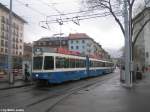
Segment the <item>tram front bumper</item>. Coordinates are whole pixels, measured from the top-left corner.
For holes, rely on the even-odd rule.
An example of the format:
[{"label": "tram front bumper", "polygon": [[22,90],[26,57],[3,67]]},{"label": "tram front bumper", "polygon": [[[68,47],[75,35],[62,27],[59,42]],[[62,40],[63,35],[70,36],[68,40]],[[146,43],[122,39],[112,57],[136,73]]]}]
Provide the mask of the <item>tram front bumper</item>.
[{"label": "tram front bumper", "polygon": [[32,78],[36,80],[37,79],[49,79],[49,75],[51,74],[43,73],[32,73]]}]

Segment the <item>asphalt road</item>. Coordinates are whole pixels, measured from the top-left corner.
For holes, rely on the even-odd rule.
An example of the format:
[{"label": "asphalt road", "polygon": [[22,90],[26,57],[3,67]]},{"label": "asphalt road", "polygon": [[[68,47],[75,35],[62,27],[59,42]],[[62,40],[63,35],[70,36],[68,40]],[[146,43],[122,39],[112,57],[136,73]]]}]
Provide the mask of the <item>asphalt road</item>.
[{"label": "asphalt road", "polygon": [[[82,80],[69,82],[63,84],[57,85],[42,86],[38,87],[34,85],[32,86],[17,88],[5,90],[0,90],[0,109],[23,109],[26,112],[50,112],[53,107],[57,105],[57,104],[65,99],[69,96],[76,93],[78,91],[89,87],[94,85],[96,86],[101,84],[104,83],[115,75],[115,73],[111,73],[106,75]],[[0,111],[1,112],[1,110]]]}]

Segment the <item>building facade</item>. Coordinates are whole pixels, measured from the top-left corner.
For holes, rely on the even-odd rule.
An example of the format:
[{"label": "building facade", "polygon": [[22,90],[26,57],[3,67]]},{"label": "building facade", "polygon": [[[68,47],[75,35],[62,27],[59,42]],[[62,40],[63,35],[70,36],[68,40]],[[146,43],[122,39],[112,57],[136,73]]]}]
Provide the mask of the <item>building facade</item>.
[{"label": "building facade", "polygon": [[72,51],[80,54],[86,56],[86,55],[96,58],[106,59],[106,60],[110,59],[110,55],[96,42],[86,34],[84,33],[75,33],[73,34],[69,34],[69,36],[65,37],[50,37],[42,38],[34,42],[33,52],[38,48],[42,48],[44,52],[45,51],[52,52],[57,52],[58,48],[61,48],[62,51],[64,48],[64,53],[65,51],[65,50]]},{"label": "building facade", "polygon": [[110,55],[102,48],[100,44],[96,42],[90,37],[86,34],[84,33],[77,33],[73,34],[69,34],[68,39],[68,46],[69,50],[77,51],[84,55],[92,55],[96,58],[106,59],[110,59]]},{"label": "building facade", "polygon": [[23,60],[31,61],[32,59],[32,44],[30,43],[24,43],[24,47],[23,56]]},{"label": "building facade", "polygon": [[[12,39],[11,43],[12,41],[11,51],[13,58],[13,67],[15,67],[20,66],[17,64],[21,64],[20,62],[22,58],[23,54],[23,43],[24,27],[24,23],[26,23],[26,21],[24,20],[16,14],[14,13],[12,13]],[[5,7],[5,6],[0,3],[0,65],[1,71],[5,69],[3,68],[7,68],[8,49],[8,46],[9,42],[8,44],[9,32],[9,9]]]},{"label": "building facade", "polygon": [[[137,15],[134,19],[133,26],[134,24],[133,39],[133,57],[134,63],[138,65],[141,69],[142,66],[149,66],[150,64],[150,47],[149,42],[150,44],[150,37],[149,39],[150,33],[150,22],[147,22],[147,24],[145,24],[148,19],[150,19],[150,8],[148,7],[146,8]],[[144,23],[145,25],[143,28]],[[142,27],[142,31],[141,29]]]},{"label": "building facade", "polygon": [[42,38],[36,41],[34,41],[33,48],[34,49],[38,48],[42,48],[47,51],[52,52],[56,52],[57,50],[57,48],[61,48],[68,49],[68,38],[66,37],[45,37],[43,38]]},{"label": "building facade", "polygon": [[68,39],[68,46],[69,50],[81,52],[79,53],[87,55],[93,54],[96,48],[95,49],[95,44],[94,40],[84,33],[76,33],[74,34],[69,34]]}]

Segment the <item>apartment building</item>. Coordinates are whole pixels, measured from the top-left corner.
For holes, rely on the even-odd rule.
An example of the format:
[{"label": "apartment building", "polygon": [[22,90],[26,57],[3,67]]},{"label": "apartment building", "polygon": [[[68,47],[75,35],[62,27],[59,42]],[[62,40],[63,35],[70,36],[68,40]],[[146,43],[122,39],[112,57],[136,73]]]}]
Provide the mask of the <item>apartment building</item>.
[{"label": "apartment building", "polygon": [[110,55],[102,48],[100,44],[96,42],[90,37],[85,33],[72,33],[67,36],[65,37],[45,37],[38,40],[34,42],[33,47],[33,52],[38,48],[42,48],[43,51],[53,52],[57,52],[58,48],[60,48],[65,51],[67,50],[77,52],[75,53],[80,53],[80,54],[85,56],[87,55],[95,58],[99,58],[108,60],[110,59]]},{"label": "apartment building", "polygon": [[110,59],[110,55],[104,50],[100,44],[96,42],[90,37],[86,34],[84,33],[76,33],[72,34],[69,34],[68,39],[68,46],[69,50],[75,51],[79,52],[84,55],[91,55],[95,57],[96,58],[106,59]]},{"label": "apartment building", "polygon": [[55,37],[51,36],[53,37],[44,37],[36,41],[34,41],[33,48],[33,53],[35,49],[36,51],[37,48],[41,48],[46,51],[51,52],[57,52],[57,48],[61,48],[68,49],[68,38],[66,37]]},{"label": "apartment building", "polygon": [[[13,58],[13,65],[18,66],[15,64],[19,64],[21,59],[23,55],[23,44],[24,40],[23,42],[24,30],[24,24],[27,22],[19,16],[13,12],[12,15],[12,42],[11,40],[12,44],[12,48],[11,51]],[[9,42],[8,44],[9,32],[9,9],[0,3],[0,68],[4,69],[5,68],[8,68],[5,66],[7,66],[8,50],[8,46]],[[3,68],[1,67],[5,67]]]}]

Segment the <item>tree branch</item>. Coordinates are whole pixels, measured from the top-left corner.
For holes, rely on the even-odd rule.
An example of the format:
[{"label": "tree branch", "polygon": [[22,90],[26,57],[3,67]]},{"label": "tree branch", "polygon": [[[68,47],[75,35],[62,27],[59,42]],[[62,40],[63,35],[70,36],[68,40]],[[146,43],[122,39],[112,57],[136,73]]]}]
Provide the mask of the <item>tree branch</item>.
[{"label": "tree branch", "polygon": [[135,40],[133,42],[133,47],[138,37],[143,30],[144,28],[148,23],[149,21],[150,23],[150,19],[148,19],[142,26],[139,31],[135,37]]},{"label": "tree branch", "polygon": [[112,9],[111,5],[110,0],[109,1],[109,10],[112,15],[115,19],[115,20],[118,24],[120,27],[123,34],[124,36],[125,34],[125,32],[123,26],[120,21],[115,14]]},{"label": "tree branch", "polygon": [[136,25],[137,24],[141,21],[144,19],[142,18],[145,18],[144,14],[142,14],[141,18],[136,21],[134,20],[132,18],[132,24],[133,22],[134,21],[135,21],[132,27],[133,30],[132,29],[132,33],[133,35],[133,31]]},{"label": "tree branch", "polygon": [[136,0],[132,0],[131,5],[132,7],[133,5],[135,1]]}]

